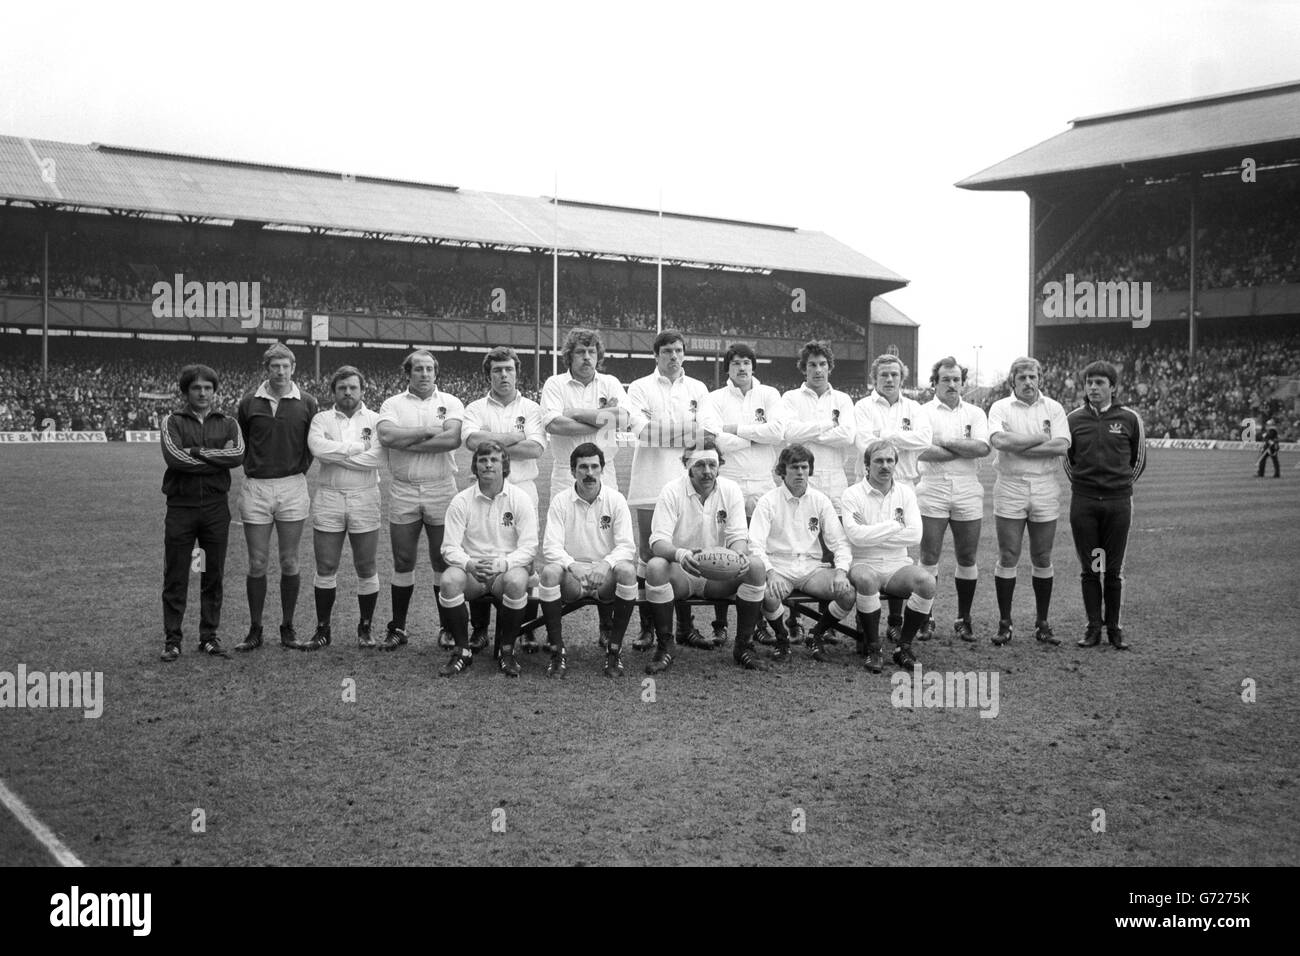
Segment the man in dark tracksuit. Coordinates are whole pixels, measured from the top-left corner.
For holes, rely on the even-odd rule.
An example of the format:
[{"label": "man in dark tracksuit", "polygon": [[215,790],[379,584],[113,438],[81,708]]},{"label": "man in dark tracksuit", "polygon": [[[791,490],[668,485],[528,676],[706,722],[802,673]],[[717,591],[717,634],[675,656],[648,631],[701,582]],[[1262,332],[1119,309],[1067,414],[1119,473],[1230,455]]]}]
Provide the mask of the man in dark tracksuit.
[{"label": "man in dark tracksuit", "polygon": [[[167,417],[161,428],[162,453],[167,464],[162,490],[166,497],[164,588],[162,596],[165,638],[164,662],[179,658],[191,567],[201,570],[199,651],[225,657],[217,638],[223,595],[223,575],[230,523],[228,496],[231,485],[230,470],[243,464],[244,444],[237,421],[212,408],[219,377],[210,367],[194,364],[183,368],[178,384],[186,405]],[[202,552],[191,554],[196,539]]]},{"label": "man in dark tracksuit", "polygon": [[1084,648],[1100,644],[1103,616],[1109,642],[1116,650],[1128,650],[1120,623],[1123,583],[1122,572],[1132,512],[1132,486],[1145,468],[1145,436],[1143,423],[1136,412],[1113,401],[1119,371],[1110,362],[1094,361],[1084,369],[1086,403],[1067,415],[1071,438],[1064,465],[1072,487],[1070,522],[1081,570],[1082,593],[1088,622],[1084,638],[1077,645]]},{"label": "man in dark tracksuit", "polygon": [[1257,477],[1264,477],[1266,464],[1271,457],[1275,479],[1280,477],[1280,466],[1278,456],[1280,446],[1278,432],[1271,418],[1266,424],[1266,429],[1262,441],[1262,453],[1258,462]]}]

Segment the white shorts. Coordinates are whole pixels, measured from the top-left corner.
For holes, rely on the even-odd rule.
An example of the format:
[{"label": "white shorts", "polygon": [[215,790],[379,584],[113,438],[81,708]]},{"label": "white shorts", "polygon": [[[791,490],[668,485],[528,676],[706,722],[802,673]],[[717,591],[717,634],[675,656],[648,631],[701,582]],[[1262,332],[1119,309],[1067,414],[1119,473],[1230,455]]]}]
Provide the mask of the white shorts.
[{"label": "white shorts", "polygon": [[984,511],[984,496],[983,487],[978,477],[972,475],[951,477],[935,475],[922,476],[917,492],[919,510],[923,517],[948,519],[960,521],[982,520]]},{"label": "white shorts", "polygon": [[914,564],[911,558],[907,557],[879,559],[861,559],[855,558],[850,571],[859,567],[864,567],[872,572],[880,581],[882,587],[896,571]]},{"label": "white shorts", "polygon": [[1027,519],[1034,522],[1056,521],[1059,517],[1060,505],[1060,488],[1055,473],[1046,475],[998,476],[995,482],[993,494],[995,516],[1013,519]]},{"label": "white shorts", "polygon": [[364,533],[378,530],[381,526],[380,501],[379,489],[377,485],[373,487],[343,491],[319,486],[312,507],[315,531],[334,533],[339,532]]},{"label": "white shorts", "polygon": [[279,521],[290,522],[306,520],[310,510],[310,498],[306,476],[301,474],[267,479],[245,477],[239,499],[239,512],[241,523],[249,525],[264,525]]},{"label": "white shorts", "polygon": [[792,591],[801,590],[813,575],[822,570],[828,566],[820,562],[805,561],[800,563],[770,562],[770,569],[791,585]]},{"label": "white shorts", "polygon": [[457,492],[455,481],[450,475],[444,478],[421,482],[411,482],[393,479],[390,485],[389,521],[393,524],[409,524],[420,520],[429,525],[442,525],[451,500]]}]

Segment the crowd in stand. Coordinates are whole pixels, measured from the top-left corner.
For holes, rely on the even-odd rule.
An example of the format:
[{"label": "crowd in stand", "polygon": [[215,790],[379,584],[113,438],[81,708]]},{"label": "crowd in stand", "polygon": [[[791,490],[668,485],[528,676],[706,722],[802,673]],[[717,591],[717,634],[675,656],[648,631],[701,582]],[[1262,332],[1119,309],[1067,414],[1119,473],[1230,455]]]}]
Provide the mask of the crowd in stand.
[{"label": "crowd in stand", "polygon": [[[1198,289],[1237,288],[1300,282],[1300,174],[1260,172],[1258,183],[1242,182],[1239,177],[1227,177],[1224,181],[1206,185],[1198,198],[1196,239]],[[1063,263],[1056,280],[1073,273],[1076,282],[1151,281],[1153,292],[1187,289],[1189,281],[1189,202],[1185,186],[1152,186],[1121,197],[1096,240],[1088,243],[1089,248]]]},{"label": "crowd in stand", "polygon": [[[1149,437],[1240,440],[1243,418],[1276,419],[1282,441],[1300,441],[1300,425],[1292,403],[1271,397],[1280,380],[1300,375],[1300,333],[1286,336],[1241,336],[1208,338],[1190,364],[1183,345],[1146,341],[1118,344],[1069,346],[1042,351],[1043,391],[1070,409],[1084,403],[1081,370],[1099,355],[1116,364],[1121,372],[1119,399],[1142,415]],[[42,430],[48,419],[55,430],[104,430],[111,440],[121,439],[127,429],[154,429],[174,405],[179,367],[198,358],[214,368],[222,380],[217,405],[232,412],[242,392],[260,382],[259,347],[74,338],[52,340],[49,382],[42,382],[38,340],[32,336],[5,336],[0,361],[0,431]],[[364,399],[371,409],[405,387],[400,350],[324,350],[321,379],[314,379],[311,351],[303,348],[298,356],[297,383],[329,406],[328,377],[337,365],[354,364],[368,376]],[[485,393],[480,354],[440,352],[439,388],[468,401]],[[800,385],[793,358],[785,368],[779,362],[760,367],[759,378],[783,391]],[[608,365],[626,383],[646,372],[649,363],[626,359]],[[531,360],[524,360],[519,390],[535,400],[539,397]],[[855,400],[866,393],[844,369],[836,375],[835,384]],[[687,372],[713,386],[713,367],[707,363],[690,363]],[[994,387],[979,401],[986,409],[1007,391]],[[912,370],[912,382],[924,384],[929,367]],[[932,396],[925,389],[915,395],[922,403]],[[548,359],[543,362],[543,378],[550,372]]]},{"label": "crowd in stand", "polygon": [[[469,263],[434,268],[409,249],[389,250],[379,245],[322,245],[320,254],[231,251],[217,245],[151,244],[130,240],[92,240],[75,231],[50,236],[50,294],[57,297],[153,302],[153,283],[184,275],[187,281],[259,281],[261,307],[483,321],[536,321],[539,305],[545,321],[551,318],[551,270],[548,262],[542,270],[540,290],[532,270],[487,269]],[[791,338],[861,334],[848,324],[838,329],[826,314],[793,313],[791,297],[762,275],[701,279],[674,270],[666,273],[663,301],[665,327],[688,328],[701,334],[762,335]],[[656,329],[657,292],[654,269],[575,265],[562,263],[560,281],[560,324],[647,330]],[[44,252],[40,243],[11,234],[0,240],[0,294],[41,295]]]}]

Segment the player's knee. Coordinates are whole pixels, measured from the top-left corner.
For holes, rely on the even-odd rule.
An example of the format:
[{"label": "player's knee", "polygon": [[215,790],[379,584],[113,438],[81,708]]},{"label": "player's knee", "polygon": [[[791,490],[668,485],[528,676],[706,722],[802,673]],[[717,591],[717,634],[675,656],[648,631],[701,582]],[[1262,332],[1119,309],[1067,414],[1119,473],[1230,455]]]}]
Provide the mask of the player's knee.
[{"label": "player's knee", "polygon": [[[331,561],[324,561],[318,558],[315,563],[317,576],[327,577],[335,575],[338,569],[339,563],[338,558]],[[361,574],[358,566],[360,576],[368,578],[369,574]]]},{"label": "player's knee", "polygon": [[265,554],[249,554],[247,575],[250,577],[264,577],[268,569],[268,556]]},{"label": "player's knee", "polygon": [[936,593],[936,580],[934,576],[927,572],[918,572],[914,577],[912,588],[913,593],[922,598],[930,599],[934,597]]},{"label": "player's knee", "polygon": [[440,589],[443,596],[447,598],[457,597],[464,593],[468,579],[464,571],[459,568],[451,568],[443,573]]},{"label": "player's knee", "polygon": [[281,574],[287,576],[293,576],[299,574],[299,560],[296,554],[280,555],[279,564]]},{"label": "player's knee", "polygon": [[660,557],[653,557],[646,563],[645,576],[647,584],[654,586],[661,586],[670,582],[671,563]]},{"label": "player's knee", "polygon": [[757,561],[752,560],[742,579],[742,583],[753,585],[765,585],[766,581],[766,569]]},{"label": "player's knee", "polygon": [[878,587],[874,575],[865,568],[857,567],[850,570],[849,580],[858,594],[878,593]]},{"label": "player's knee", "polygon": [[616,584],[628,586],[636,584],[636,569],[634,564],[629,561],[621,561],[616,564],[613,570],[613,574]]},{"label": "player's knee", "polygon": [[545,566],[540,573],[539,578],[539,584],[544,587],[554,587],[560,585],[565,575],[565,570],[557,563],[552,563]]},{"label": "player's knee", "polygon": [[529,573],[527,568],[515,568],[506,572],[504,576],[504,595],[509,598],[516,599],[525,595],[527,589]]}]

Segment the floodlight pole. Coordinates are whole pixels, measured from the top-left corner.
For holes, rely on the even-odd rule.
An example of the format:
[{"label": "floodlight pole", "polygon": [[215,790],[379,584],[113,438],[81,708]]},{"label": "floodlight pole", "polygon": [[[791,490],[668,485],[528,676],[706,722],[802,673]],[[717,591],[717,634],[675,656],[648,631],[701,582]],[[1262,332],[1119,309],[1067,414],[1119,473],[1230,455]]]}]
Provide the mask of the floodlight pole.
[{"label": "floodlight pole", "polygon": [[44,385],[48,387],[48,340],[49,324],[48,320],[49,312],[49,267],[48,244],[48,224],[43,233],[43,268],[42,291],[42,380]]},{"label": "floodlight pole", "polygon": [[1197,291],[1196,256],[1196,208],[1197,176],[1193,174],[1189,191],[1189,244],[1188,335],[1188,352],[1189,364],[1194,361],[1196,350],[1196,313]]},{"label": "floodlight pole", "polygon": [[554,202],[555,206],[554,223],[553,268],[552,310],[553,314],[552,367],[552,375],[558,374],[558,229],[558,214],[559,210],[558,187],[558,172],[554,182]]}]

